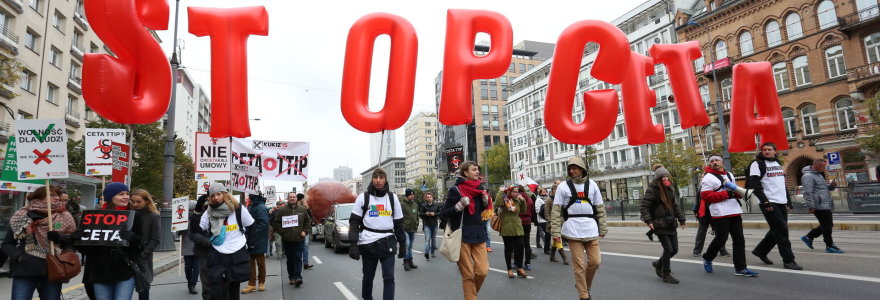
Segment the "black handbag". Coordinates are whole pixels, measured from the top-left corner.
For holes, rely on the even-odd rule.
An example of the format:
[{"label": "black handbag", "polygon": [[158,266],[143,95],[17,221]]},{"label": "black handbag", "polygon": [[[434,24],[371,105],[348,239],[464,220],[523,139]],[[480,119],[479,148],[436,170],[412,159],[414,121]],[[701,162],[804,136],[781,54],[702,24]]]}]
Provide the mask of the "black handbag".
[{"label": "black handbag", "polygon": [[139,293],[149,290],[153,279],[151,272],[147,272],[141,265],[133,261],[129,258],[125,259],[127,265],[132,271],[134,275],[135,281],[135,290]]}]

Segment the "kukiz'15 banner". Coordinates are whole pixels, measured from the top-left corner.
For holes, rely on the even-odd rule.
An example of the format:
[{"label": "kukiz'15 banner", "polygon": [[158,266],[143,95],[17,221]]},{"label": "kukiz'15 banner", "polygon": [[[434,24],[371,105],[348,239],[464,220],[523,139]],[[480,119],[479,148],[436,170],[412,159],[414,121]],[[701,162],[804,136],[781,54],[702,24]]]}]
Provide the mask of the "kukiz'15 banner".
[{"label": "kukiz'15 banner", "polygon": [[83,235],[80,241],[76,241],[76,245],[118,246],[128,246],[129,242],[120,237],[119,230],[132,230],[135,211],[130,210],[86,210],[82,212],[82,217],[80,226],[83,230]]},{"label": "kukiz'15 banner", "polygon": [[86,128],[84,140],[85,144],[85,174],[92,176],[112,175],[112,142],[122,143],[126,143],[126,129],[120,129]]},{"label": "kukiz'15 banner", "polygon": [[26,119],[15,121],[15,132],[17,140],[17,156],[18,178],[22,180],[31,179],[41,179],[68,178],[67,134],[64,121],[59,119],[49,120]]},{"label": "kukiz'15 banner", "polygon": [[248,165],[256,167],[261,176],[266,179],[294,181],[304,181],[308,179],[309,146],[309,142],[290,142],[266,141],[234,138],[232,144],[232,163]]},{"label": "kukiz'15 banner", "polygon": [[463,146],[454,147],[445,149],[446,159],[449,173],[455,173],[459,168],[460,164],[464,162],[463,151]]}]

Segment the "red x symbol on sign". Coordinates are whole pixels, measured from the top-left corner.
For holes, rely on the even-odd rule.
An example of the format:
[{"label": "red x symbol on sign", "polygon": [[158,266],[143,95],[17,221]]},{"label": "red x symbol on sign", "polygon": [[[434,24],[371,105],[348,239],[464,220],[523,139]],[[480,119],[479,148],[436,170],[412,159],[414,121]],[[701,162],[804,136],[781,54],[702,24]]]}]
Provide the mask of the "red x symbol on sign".
[{"label": "red x symbol on sign", "polygon": [[34,160],[34,164],[36,165],[40,163],[42,161],[46,161],[47,164],[51,164],[52,162],[53,161],[48,158],[48,155],[52,152],[51,149],[46,149],[45,152],[41,152],[35,149],[34,148],[33,153],[37,155],[37,159]]}]

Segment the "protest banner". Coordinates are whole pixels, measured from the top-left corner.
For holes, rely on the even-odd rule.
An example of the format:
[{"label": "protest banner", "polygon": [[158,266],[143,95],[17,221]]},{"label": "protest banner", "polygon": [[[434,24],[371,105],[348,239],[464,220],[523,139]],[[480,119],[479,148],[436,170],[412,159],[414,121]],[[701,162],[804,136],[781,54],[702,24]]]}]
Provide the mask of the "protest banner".
[{"label": "protest banner", "polygon": [[201,176],[207,177],[216,174],[227,177],[223,180],[228,180],[228,175],[230,171],[230,140],[227,138],[211,138],[207,132],[197,132],[195,138],[194,168],[197,179]]},{"label": "protest banner", "polygon": [[104,176],[112,174],[112,158],[111,154],[113,142],[122,143],[126,143],[126,129],[86,128],[84,137],[85,149],[85,174],[92,176]]},{"label": "protest banner", "polygon": [[172,217],[171,232],[175,232],[189,229],[189,197],[185,196],[183,197],[173,198],[171,206],[173,212]]},{"label": "protest banner", "polygon": [[232,149],[231,162],[234,164],[241,164],[255,166],[262,177],[275,180],[294,181],[306,181],[308,178],[308,160],[310,144],[307,142],[289,142],[267,141],[233,138],[232,141]]},{"label": "protest banner", "polygon": [[122,230],[131,230],[133,226],[134,214],[134,210],[86,210],[82,212],[82,218],[80,224],[80,228],[84,231],[81,240],[75,242],[79,246],[85,245],[104,246],[128,246],[129,242],[121,238],[119,232]]},{"label": "protest banner", "polygon": [[464,162],[463,146],[456,146],[458,147],[453,147],[445,149],[446,160],[448,171],[449,173],[453,173],[459,169],[459,165]]},{"label": "protest banner", "polygon": [[37,180],[18,180],[17,164],[17,153],[15,139],[14,137],[9,137],[6,150],[2,173],[0,173],[0,190],[5,191],[34,192],[39,187],[43,186],[44,182]]},{"label": "protest banner", "polygon": [[277,200],[277,196],[275,186],[266,186],[265,189],[265,196],[267,200],[268,203],[273,203]]},{"label": "protest banner", "polygon": [[130,151],[130,146],[123,143],[112,142],[111,146],[112,148],[111,154],[112,158],[112,181],[114,182],[129,183],[129,173]]},{"label": "protest banner", "polygon": [[259,194],[259,184],[260,176],[256,167],[247,165],[233,164],[230,183],[232,191],[237,191],[249,194]]},{"label": "protest banner", "polygon": [[64,121],[56,119],[52,120],[25,119],[15,121],[15,131],[17,142],[17,157],[18,179],[41,179],[68,178],[67,134]]}]

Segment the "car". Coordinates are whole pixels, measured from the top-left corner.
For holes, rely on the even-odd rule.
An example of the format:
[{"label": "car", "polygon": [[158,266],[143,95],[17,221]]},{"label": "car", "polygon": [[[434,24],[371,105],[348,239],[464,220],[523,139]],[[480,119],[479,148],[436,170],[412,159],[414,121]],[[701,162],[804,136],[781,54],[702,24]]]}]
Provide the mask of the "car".
[{"label": "car", "polygon": [[848,186],[848,191],[847,200],[849,208],[853,213],[873,213],[880,212],[880,182],[876,181],[871,181],[869,182],[850,182]]},{"label": "car", "polygon": [[354,203],[346,203],[344,204],[333,204],[330,209],[327,216],[322,220],[324,237],[324,242],[325,248],[333,248],[334,252],[339,253],[344,252],[350,245],[348,236],[349,232],[349,219]]}]

